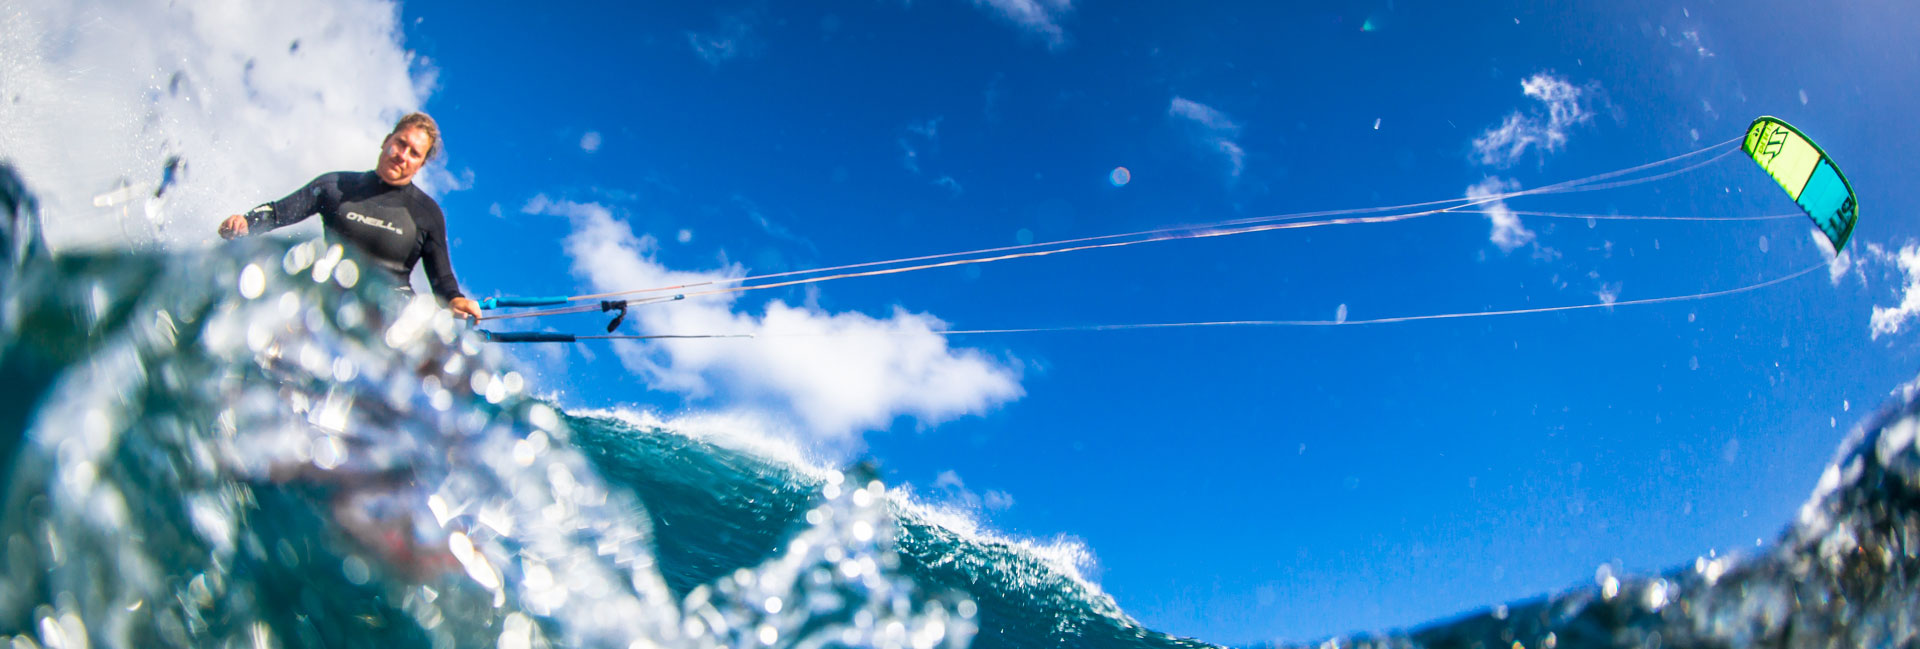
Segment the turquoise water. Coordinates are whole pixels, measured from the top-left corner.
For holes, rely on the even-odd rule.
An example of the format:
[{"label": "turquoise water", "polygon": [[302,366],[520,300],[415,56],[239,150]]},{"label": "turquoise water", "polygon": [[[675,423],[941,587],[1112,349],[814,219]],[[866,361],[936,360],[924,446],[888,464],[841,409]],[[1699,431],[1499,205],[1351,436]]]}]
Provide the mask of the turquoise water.
[{"label": "turquoise water", "polygon": [[[256,240],[200,254],[115,252],[51,257],[40,243],[29,195],[9,171],[0,170],[0,208],[6,218],[0,296],[0,459],[9,466],[0,523],[0,632],[17,647],[392,647],[1138,647],[1211,646],[1142,628],[1063,558],[949,520],[878,481],[870,468],[820,469],[772,452],[618,413],[568,413],[540,399],[504,358],[424,301],[395,297],[343,252],[317,242],[288,245]],[[1920,598],[1920,456],[1915,433],[1920,403],[1910,390],[1844,445],[1814,496],[1772,545],[1747,557],[1706,558],[1657,576],[1599,573],[1591,584],[1455,619],[1319,643],[1343,646],[1501,648],[1915,646]]]}]

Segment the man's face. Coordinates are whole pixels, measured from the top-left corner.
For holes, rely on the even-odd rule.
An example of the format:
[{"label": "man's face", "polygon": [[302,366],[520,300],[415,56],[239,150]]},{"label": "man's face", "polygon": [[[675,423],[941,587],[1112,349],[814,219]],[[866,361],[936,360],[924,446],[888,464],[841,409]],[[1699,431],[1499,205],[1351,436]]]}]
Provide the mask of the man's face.
[{"label": "man's face", "polygon": [[431,138],[424,130],[417,127],[409,127],[388,136],[383,144],[383,148],[375,170],[382,180],[391,185],[399,186],[408,184],[424,164],[431,145]]}]

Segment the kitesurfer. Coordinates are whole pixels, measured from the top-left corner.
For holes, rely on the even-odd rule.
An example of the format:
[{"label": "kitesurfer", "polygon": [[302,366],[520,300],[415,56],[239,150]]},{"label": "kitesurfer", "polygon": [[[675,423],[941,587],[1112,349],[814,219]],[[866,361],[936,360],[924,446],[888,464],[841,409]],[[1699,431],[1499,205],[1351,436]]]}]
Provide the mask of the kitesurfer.
[{"label": "kitesurfer", "polygon": [[299,190],[279,200],[260,205],[244,215],[231,215],[219,226],[219,234],[228,240],[292,225],[318,212],[329,235],[344,239],[382,269],[390,273],[404,290],[416,263],[425,261],[428,281],[435,295],[458,315],[476,320],[482,314],[478,303],[461,292],[449,258],[445,218],[436,202],[411,182],[426,162],[439,154],[443,146],[436,122],[425,113],[415,112],[402,117],[386,137],[374,170],[362,172],[336,172],[320,175]]}]

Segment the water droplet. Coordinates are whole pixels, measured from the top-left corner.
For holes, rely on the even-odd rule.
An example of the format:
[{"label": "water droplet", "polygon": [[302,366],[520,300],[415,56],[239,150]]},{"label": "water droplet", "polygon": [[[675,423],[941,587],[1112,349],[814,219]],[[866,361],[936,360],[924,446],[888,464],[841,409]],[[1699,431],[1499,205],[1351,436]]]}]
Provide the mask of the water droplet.
[{"label": "water droplet", "polygon": [[846,560],[839,563],[839,571],[848,579],[856,579],[863,573],[863,567],[860,562],[852,560]]},{"label": "water droplet", "polygon": [[349,582],[355,585],[365,585],[370,578],[370,570],[368,565],[357,556],[349,556],[342,563],[342,573]]},{"label": "water droplet", "polygon": [[334,278],[339,285],[344,288],[352,288],[356,285],[360,275],[358,271],[357,264],[351,259],[340,261],[340,263],[334,272]]},{"label": "water droplet", "polygon": [[335,381],[343,383],[351,381],[357,376],[357,371],[353,363],[345,357],[336,357],[333,362],[332,367],[332,374]]},{"label": "water droplet", "polygon": [[258,298],[264,291],[265,285],[264,271],[256,264],[249,264],[240,272],[238,288],[242,296],[250,300]]},{"label": "water droplet", "polygon": [[297,274],[311,266],[314,262],[315,256],[314,243],[306,242],[292,246],[283,258],[283,270],[290,275]]},{"label": "water droplet", "polygon": [[329,247],[325,254],[313,265],[312,278],[315,283],[325,283],[329,280],[334,269],[344,257],[344,250],[340,245],[336,244]]},{"label": "water droplet", "polygon": [[1116,187],[1121,187],[1127,185],[1131,179],[1131,175],[1130,170],[1123,166],[1117,166],[1109,173],[1109,182]]},{"label": "water droplet", "polygon": [[[528,410],[528,421],[540,430],[555,430],[560,423],[557,413],[551,408],[543,404],[535,404]],[[519,383],[518,374],[510,372],[507,379],[510,383]]]},{"label": "water droplet", "polygon": [[323,435],[314,443],[312,451],[313,455],[312,461],[315,466],[324,470],[330,470],[339,466],[346,461],[347,450],[338,437],[331,435]]},{"label": "water droplet", "polygon": [[[498,649],[529,649],[532,645],[532,638],[533,624],[528,618],[518,613],[509,615],[502,626],[502,631],[497,644]],[[465,539],[464,535],[460,535],[460,539]]]},{"label": "water droplet", "polygon": [[462,532],[454,531],[448,537],[448,548],[470,576],[484,588],[491,590],[498,590],[502,583],[499,575],[466,535]]}]

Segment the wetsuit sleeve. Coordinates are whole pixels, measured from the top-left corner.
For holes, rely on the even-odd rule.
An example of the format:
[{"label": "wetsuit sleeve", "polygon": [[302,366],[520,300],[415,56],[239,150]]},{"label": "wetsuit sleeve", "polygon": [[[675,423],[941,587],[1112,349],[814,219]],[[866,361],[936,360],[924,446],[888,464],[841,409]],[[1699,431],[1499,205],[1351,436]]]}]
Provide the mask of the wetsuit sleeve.
[{"label": "wetsuit sleeve", "polygon": [[338,196],[338,173],[331,173],[319,176],[300,189],[281,199],[260,205],[246,214],[249,234],[258,234],[297,223],[304,220],[321,209],[327,199]]},{"label": "wetsuit sleeve", "polygon": [[427,279],[435,295],[443,302],[448,302],[457,297],[463,297],[450,261],[444,216],[436,204],[424,200],[420,208],[422,212],[432,214],[427,220],[432,222],[430,231],[426,232],[422,244],[421,257],[425,265]]}]

